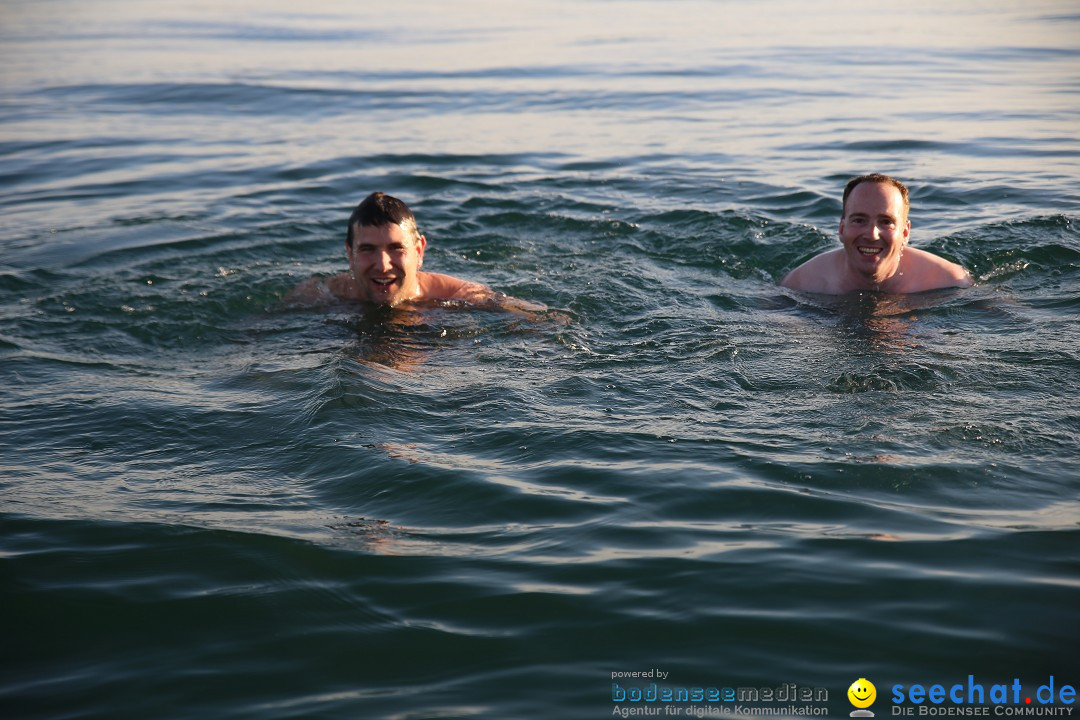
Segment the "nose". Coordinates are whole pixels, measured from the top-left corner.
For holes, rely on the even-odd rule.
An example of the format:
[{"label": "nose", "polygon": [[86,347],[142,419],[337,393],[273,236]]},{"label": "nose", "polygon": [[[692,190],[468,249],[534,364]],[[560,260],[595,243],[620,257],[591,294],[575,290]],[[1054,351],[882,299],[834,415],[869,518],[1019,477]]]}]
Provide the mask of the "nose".
[{"label": "nose", "polygon": [[377,269],[381,271],[388,271],[392,269],[390,254],[384,251],[379,253],[376,262]]}]

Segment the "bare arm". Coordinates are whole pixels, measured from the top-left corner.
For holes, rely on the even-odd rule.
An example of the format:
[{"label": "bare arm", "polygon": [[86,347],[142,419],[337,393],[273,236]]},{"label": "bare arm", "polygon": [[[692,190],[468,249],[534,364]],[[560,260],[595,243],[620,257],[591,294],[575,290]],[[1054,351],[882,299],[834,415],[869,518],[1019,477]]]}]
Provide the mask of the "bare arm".
[{"label": "bare arm", "polygon": [[429,294],[428,298],[434,298],[464,301],[480,307],[500,310],[523,316],[531,320],[538,320],[542,319],[553,320],[558,324],[565,325],[570,323],[570,318],[562,313],[549,311],[546,305],[517,298],[493,291],[490,287],[482,284],[458,279],[450,276],[427,273],[428,287],[433,291],[441,290],[443,294]]}]

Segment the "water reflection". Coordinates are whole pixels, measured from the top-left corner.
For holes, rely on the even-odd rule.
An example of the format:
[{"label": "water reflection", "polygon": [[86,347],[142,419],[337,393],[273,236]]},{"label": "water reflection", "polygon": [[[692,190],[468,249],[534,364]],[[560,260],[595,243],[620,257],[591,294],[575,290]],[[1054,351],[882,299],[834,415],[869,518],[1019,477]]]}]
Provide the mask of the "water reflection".
[{"label": "water reflection", "polygon": [[423,311],[416,308],[394,308],[356,304],[351,315],[330,318],[327,323],[340,325],[350,330],[355,336],[345,348],[346,354],[365,364],[369,363],[406,371],[413,369],[428,357],[431,346],[437,338],[446,336],[447,331],[430,325]]},{"label": "water reflection", "polygon": [[887,356],[905,354],[919,347],[912,334],[913,323],[918,318],[913,314],[918,304],[910,301],[911,296],[869,293],[860,293],[837,309],[839,314],[837,329],[841,338],[845,338],[855,343],[854,351],[874,355]]},{"label": "water reflection", "polygon": [[918,321],[922,312],[938,310],[963,297],[964,290],[949,289],[940,291],[907,295],[898,295],[870,292],[863,292],[840,296],[832,296],[801,294],[798,299],[802,307],[818,311],[833,322],[827,324],[832,330],[831,334],[837,345],[856,357],[868,357],[872,359],[883,359],[906,355],[922,346],[919,340],[920,328]]},{"label": "water reflection", "polygon": [[541,333],[564,328],[573,322],[565,312],[547,309],[544,305],[499,295],[489,301],[478,303],[456,300],[441,300],[395,307],[376,306],[364,303],[345,303],[325,322],[346,328],[355,336],[345,349],[346,354],[365,364],[374,364],[408,372],[430,358],[433,350],[458,341],[498,332],[521,334]]}]

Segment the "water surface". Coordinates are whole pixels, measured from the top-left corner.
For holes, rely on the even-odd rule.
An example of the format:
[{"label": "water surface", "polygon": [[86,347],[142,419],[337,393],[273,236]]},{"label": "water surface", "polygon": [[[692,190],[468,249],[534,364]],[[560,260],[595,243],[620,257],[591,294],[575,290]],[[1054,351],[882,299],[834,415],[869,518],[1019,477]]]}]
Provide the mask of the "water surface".
[{"label": "water surface", "polygon": [[[875,10],[853,2],[644,2],[398,3],[166,3],[9,1],[0,12],[0,375],[0,589],[7,625],[0,703],[6,717],[611,717],[612,672],[663,668],[674,685],[827,687],[830,715],[847,715],[846,687],[860,676],[877,683],[881,716],[893,684],[963,682],[1078,683],[1078,519],[1080,208],[1080,16],[1069,2],[919,2]],[[533,317],[450,304],[385,314],[356,306],[289,308],[281,299],[301,279],[344,269],[344,223],[356,201],[379,188],[411,204],[429,241],[426,265],[552,308]],[[835,245],[840,191],[851,175],[893,172],[912,187],[912,243],[968,266],[977,287],[911,296],[815,297],[779,289],[775,282],[799,262]]]}]

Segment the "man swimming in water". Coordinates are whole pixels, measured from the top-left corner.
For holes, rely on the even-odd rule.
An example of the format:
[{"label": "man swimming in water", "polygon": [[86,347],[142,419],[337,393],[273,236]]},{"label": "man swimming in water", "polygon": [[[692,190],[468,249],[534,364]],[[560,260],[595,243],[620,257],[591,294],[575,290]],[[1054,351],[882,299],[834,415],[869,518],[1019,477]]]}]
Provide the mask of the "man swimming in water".
[{"label": "man swimming in water", "polygon": [[973,284],[972,278],[964,268],[934,254],[908,246],[910,231],[908,190],[899,180],[883,174],[870,174],[851,179],[845,187],[839,233],[843,247],[820,254],[791,271],[780,283],[783,287],[810,292],[835,295],[864,290],[871,290],[889,293],[915,293],[950,287],[966,288]]},{"label": "man swimming in water", "polygon": [[290,302],[315,302],[333,298],[360,301],[391,307],[404,303],[431,300],[452,300],[483,301],[495,298],[495,293],[487,286],[442,274],[421,271],[427,240],[418,231],[414,215],[403,201],[376,191],[363,200],[356,208],[349,219],[345,247],[350,271],[328,278],[313,277],[296,287],[285,299]]}]

